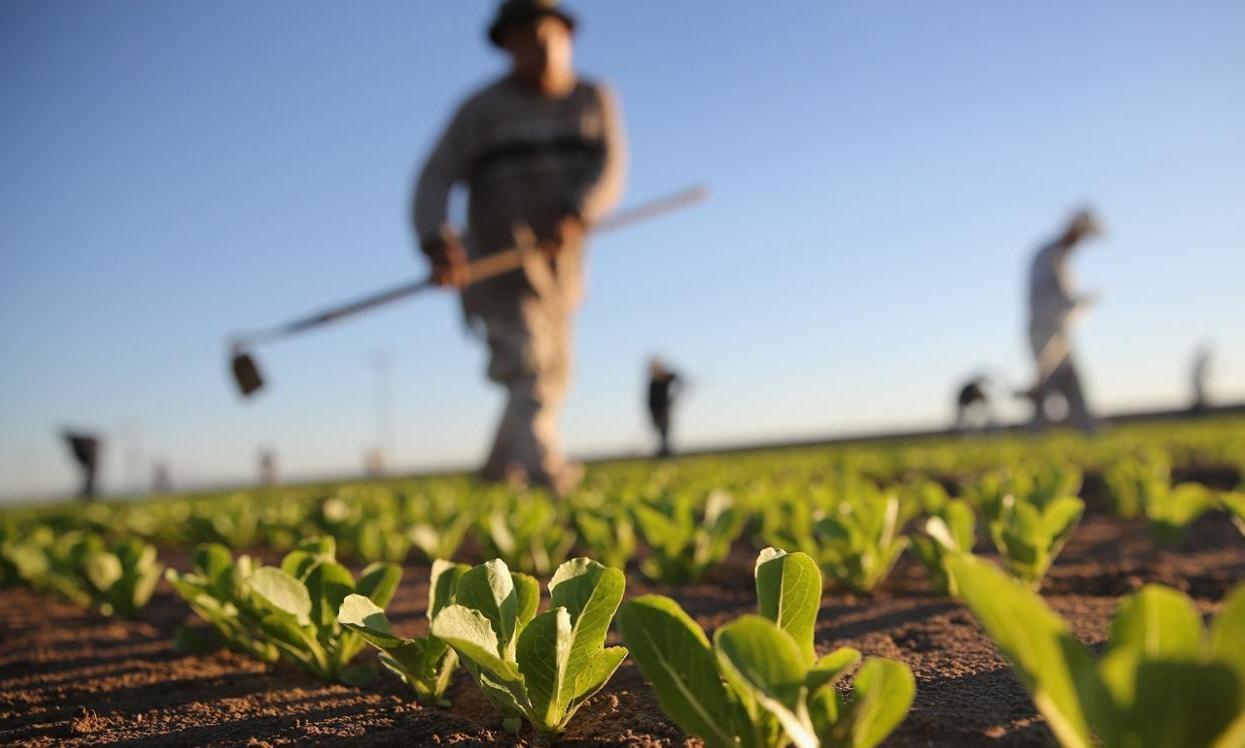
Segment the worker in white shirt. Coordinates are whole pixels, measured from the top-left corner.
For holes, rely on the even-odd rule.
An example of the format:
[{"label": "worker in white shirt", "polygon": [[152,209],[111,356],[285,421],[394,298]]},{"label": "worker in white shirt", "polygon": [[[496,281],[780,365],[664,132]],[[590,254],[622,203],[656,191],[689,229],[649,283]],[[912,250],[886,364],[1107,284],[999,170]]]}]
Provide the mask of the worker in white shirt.
[{"label": "worker in white shirt", "polygon": [[1096,431],[1096,422],[1088,408],[1071,348],[1069,331],[1072,321],[1097,301],[1093,296],[1078,293],[1068,267],[1072,252],[1086,240],[1103,234],[1103,228],[1096,216],[1087,209],[1075,213],[1058,237],[1041,248],[1032,262],[1029,281],[1029,340],[1037,364],[1037,384],[1024,394],[1033,399],[1034,411],[1032,426],[1037,431],[1050,425],[1046,407],[1051,396],[1058,393],[1066,401],[1068,422],[1089,435]]}]

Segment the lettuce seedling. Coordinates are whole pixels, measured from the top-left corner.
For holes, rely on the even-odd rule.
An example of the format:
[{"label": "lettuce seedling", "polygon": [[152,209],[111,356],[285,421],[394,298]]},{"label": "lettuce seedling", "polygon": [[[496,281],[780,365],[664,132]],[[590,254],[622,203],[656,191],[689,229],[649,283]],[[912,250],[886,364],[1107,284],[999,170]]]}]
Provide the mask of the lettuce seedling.
[{"label": "lettuce seedling", "polygon": [[437,521],[421,521],[410,524],[406,530],[406,535],[410,543],[429,561],[454,557],[468,532],[476,520],[469,511],[462,511],[454,515],[442,518]]},{"label": "lettuce seedling", "polygon": [[946,558],[959,553],[971,553],[975,544],[976,518],[971,505],[966,500],[954,499],[948,501],[941,509],[926,519],[922,527],[923,534],[912,537],[914,555],[927,569],[935,589],[944,594],[952,596],[957,594],[954,583],[946,568]]},{"label": "lettuce seedling", "polygon": [[904,663],[877,658],[867,659],[854,678],[852,699],[847,700],[835,685],[860,661],[860,652],[844,646],[818,659],[812,639],[821,600],[822,578],[817,564],[809,555],[767,548],[758,555],[755,572],[759,614],[742,616],[716,630],[712,645],[701,628],[671,598],[648,594],[624,603],[619,616],[620,631],[641,670],[654,688],[664,712],[685,731],[699,736],[709,748],[763,748],[779,746],[869,748],[878,744],[904,719],[915,694],[915,680]]},{"label": "lettuce seedling", "polygon": [[131,539],[120,543],[109,550],[98,550],[87,554],[84,561],[85,574],[90,583],[92,597],[102,614],[132,617],[149,601],[160,578],[163,567],[157,560],[157,552],[155,546]]},{"label": "lettuce seedling", "polygon": [[590,509],[581,508],[574,513],[574,521],[582,547],[595,559],[606,566],[623,569],[635,554],[636,546],[636,535],[633,522],[625,508],[618,508],[607,505]]},{"label": "lettuce seedling", "polygon": [[[364,595],[350,594],[342,603],[337,619],[340,624],[359,635],[379,651],[382,664],[415,691],[417,700],[422,704],[448,706],[444,694],[458,665],[457,653],[435,636],[404,638],[394,634],[382,608]],[[432,568],[427,616],[430,621],[445,607],[454,603],[458,581],[471,567],[437,559]]]},{"label": "lettuce seedling", "polygon": [[1035,589],[1039,587],[1050,566],[1081,519],[1085,503],[1074,497],[1062,497],[1051,500],[1042,508],[1009,495],[1004,497],[999,518],[990,524],[990,533],[997,550],[1003,557],[1010,572],[1016,577]]},{"label": "lettuce seedling", "polygon": [[1130,456],[1114,461],[1104,472],[1104,478],[1115,515],[1125,518],[1132,518],[1141,514],[1149,495],[1167,490],[1171,484],[1171,471],[1170,464],[1164,455],[1153,453],[1144,457]]},{"label": "lettuce seedling", "polygon": [[1213,494],[1199,484],[1185,483],[1173,486],[1171,482],[1171,467],[1166,457],[1160,454],[1151,454],[1143,458],[1131,457],[1117,461],[1106,471],[1105,479],[1117,514],[1124,517],[1144,516],[1151,536],[1158,544],[1169,545],[1179,543],[1184,537],[1190,525],[1202,514],[1214,508],[1216,502]]},{"label": "lettuce seedling", "polygon": [[160,577],[162,567],[157,561],[155,546],[131,539],[109,547],[101,537],[93,532],[73,531],[56,538],[37,533],[30,538],[10,543],[5,552],[16,573],[34,589],[51,591],[77,605],[94,608],[105,615],[132,617],[148,602]]},{"label": "lettuce seedling", "polygon": [[432,634],[452,646],[487,697],[501,709],[505,730],[516,734],[522,720],[527,720],[543,739],[560,734],[578,709],[608,681],[627,654],[626,647],[604,647],[605,636],[624,593],[625,578],[622,572],[581,557],[561,564],[548,584],[552,608],[538,616],[539,588],[535,578],[511,572],[500,558],[470,569],[457,580],[454,604],[443,607],[432,621]]},{"label": "lettuce seedling", "polygon": [[888,496],[881,499],[848,500],[840,502],[833,512],[817,520],[814,529],[820,545],[819,558],[822,568],[835,582],[858,592],[867,593],[875,589],[888,575],[909,542],[901,533],[900,503],[896,497]]},{"label": "lettuce seedling", "polygon": [[957,556],[948,562],[964,602],[1008,660],[1061,745],[1067,748],[1123,747],[1224,748],[1245,744],[1245,585],[1231,592],[1207,633],[1197,608],[1186,595],[1170,588],[1150,584],[1122,601],[1112,622],[1106,649],[1095,664],[1089,650],[1072,636],[1066,625],[1035,592],[1011,579],[987,562],[969,556]]},{"label": "lettuce seedling", "polygon": [[361,636],[338,623],[337,616],[345,597],[357,592],[383,608],[391,601],[401,577],[401,568],[391,563],[374,563],[364,569],[357,584],[349,571],[335,560],[335,540],[327,536],[306,541],[284,558],[280,567],[259,567],[246,580],[246,585],[271,608],[260,622],[264,634],[284,656],[325,680],[354,684],[366,683],[374,673],[367,667],[349,667],[349,663],[366,645]]},{"label": "lettuce seedling", "polygon": [[565,559],[575,543],[576,535],[563,508],[543,493],[532,493],[519,501],[514,495],[506,495],[489,511],[480,518],[477,535],[485,554],[496,556],[517,569],[543,575],[549,573]]},{"label": "lettuce seedling", "polygon": [[637,524],[650,552],[641,563],[640,569],[648,578],[667,584],[679,584],[698,581],[710,567],[726,557],[732,544],[742,532],[746,517],[736,508],[730,495],[722,491],[714,491],[706,498],[702,518],[697,522],[694,495],[688,492],[669,494],[658,504],[638,504],[634,509]]},{"label": "lettuce seedling", "polygon": [[1154,541],[1162,545],[1172,545],[1180,543],[1186,535],[1191,524],[1204,513],[1213,509],[1216,503],[1214,494],[1208,489],[1197,483],[1183,483],[1173,486],[1157,486],[1144,496],[1143,509],[1147,522],[1147,528]]},{"label": "lettuce seedling", "polygon": [[[213,543],[201,545],[193,554],[191,571],[182,574],[171,568],[166,571],[165,577],[196,614],[213,628],[226,646],[268,663],[279,660],[279,650],[264,635],[261,622],[268,612],[268,607],[250,588],[246,581],[255,569],[255,563],[248,555],[241,555],[235,560],[226,546]],[[193,646],[197,649],[201,642],[195,641]]]}]

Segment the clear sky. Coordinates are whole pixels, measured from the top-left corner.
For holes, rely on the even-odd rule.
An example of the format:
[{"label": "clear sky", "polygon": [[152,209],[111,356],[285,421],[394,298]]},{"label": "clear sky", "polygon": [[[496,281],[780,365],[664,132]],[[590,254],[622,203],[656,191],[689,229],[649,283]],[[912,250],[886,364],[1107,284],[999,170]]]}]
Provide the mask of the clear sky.
[{"label": "clear sky", "polygon": [[[1062,2],[697,2],[580,0],[579,67],[614,84],[623,104],[634,154],[627,203],[703,180],[715,190],[711,203],[598,241],[594,244],[589,299],[578,323],[578,378],[565,420],[566,442],[579,454],[638,450],[647,443],[641,401],[645,359],[659,351],[695,383],[679,417],[682,443],[707,444],[933,424],[947,420],[957,381],[984,367],[1018,382],[1032,376],[1024,338],[1023,279],[1029,256],[1074,207],[1092,202],[1111,232],[1076,259],[1077,274],[1103,301],[1077,333],[1090,397],[1102,409],[1184,403],[1192,351],[1202,339],[1216,343],[1215,394],[1245,399],[1245,8],[1239,0]],[[153,461],[166,460],[177,485],[251,479],[260,447],[273,446],[285,476],[357,472],[376,435],[372,359],[391,358],[399,467],[471,464],[483,456],[502,396],[482,380],[483,350],[460,333],[456,303],[436,294],[258,351],[272,389],[244,404],[226,377],[223,339],[230,332],[260,326],[421,273],[405,218],[413,175],[456,101],[504,68],[481,34],[493,2],[211,2],[9,0],[0,11],[0,496],[70,491],[76,479],[55,431],[66,424],[99,430],[110,440],[102,480],[109,491],[148,485]]]}]

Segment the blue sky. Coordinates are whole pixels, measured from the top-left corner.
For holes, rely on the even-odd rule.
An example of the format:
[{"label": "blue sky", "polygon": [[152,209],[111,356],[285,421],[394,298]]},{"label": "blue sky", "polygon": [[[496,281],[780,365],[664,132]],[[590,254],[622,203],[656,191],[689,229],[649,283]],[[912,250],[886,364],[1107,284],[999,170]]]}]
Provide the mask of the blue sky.
[{"label": "blue sky", "polygon": [[[577,324],[578,377],[565,420],[566,442],[577,453],[636,451],[647,442],[640,400],[644,360],[658,351],[687,372],[695,385],[679,417],[683,443],[712,444],[937,423],[947,419],[956,381],[984,367],[1018,381],[1031,375],[1023,334],[1024,269],[1031,253],[1073,207],[1097,205],[1112,232],[1075,261],[1083,285],[1101,292],[1102,304],[1077,333],[1090,396],[1101,409],[1184,403],[1189,360],[1200,339],[1217,344],[1216,394],[1245,399],[1245,94],[1245,6],[1239,2],[841,2],[582,2],[579,67],[612,82],[622,97],[633,153],[628,203],[704,180],[715,194],[704,206],[596,241],[588,301]],[[286,476],[355,472],[376,440],[371,361],[378,352],[391,357],[399,467],[471,464],[484,453],[501,399],[482,379],[483,350],[460,333],[456,303],[446,295],[425,297],[259,352],[273,387],[254,402],[239,402],[225,376],[223,340],[228,332],[264,325],[420,273],[405,220],[413,173],[458,98],[503,69],[481,32],[493,3],[162,2],[30,0],[0,5],[0,497],[70,491],[75,481],[55,430],[63,424],[98,429],[110,439],[103,482],[112,491],[147,484],[154,460],[167,460],[179,485],[251,478],[259,448],[271,445]]]}]

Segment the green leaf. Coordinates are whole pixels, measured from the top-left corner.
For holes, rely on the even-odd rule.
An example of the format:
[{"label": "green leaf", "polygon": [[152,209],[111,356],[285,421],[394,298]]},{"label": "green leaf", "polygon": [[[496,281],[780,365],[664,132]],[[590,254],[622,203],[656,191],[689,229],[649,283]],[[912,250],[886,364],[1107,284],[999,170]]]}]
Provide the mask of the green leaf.
[{"label": "green leaf", "polygon": [[1086,748],[1090,746],[1090,731],[1078,693],[1077,683],[1095,679],[1088,652],[1070,636],[1063,621],[1051,611],[1036,593],[1009,578],[995,567],[975,557],[962,555],[948,559],[947,564],[965,603],[987,633],[1012,664],[1019,678],[1032,695],[1035,703],[1062,745]]},{"label": "green leaf", "polygon": [[463,574],[458,583],[456,593],[457,604],[476,611],[491,624],[499,646],[497,652],[499,656],[513,651],[512,641],[516,634],[516,624],[518,609],[518,601],[514,580],[506,564],[498,558],[484,564],[474,567]]},{"label": "green leaf", "polygon": [[793,639],[770,619],[747,613],[715,631],[714,646],[721,671],[735,688],[745,692],[760,706],[776,718],[793,741],[802,748],[815,747],[817,743],[803,707],[805,667],[799,647]]},{"label": "green leaf", "polygon": [[125,575],[121,560],[114,553],[105,552],[91,553],[85,560],[85,572],[88,579],[95,588],[102,592],[107,592]]},{"label": "green leaf", "polygon": [[827,684],[813,692],[807,699],[807,706],[812,726],[823,746],[836,746],[833,736],[835,727],[839,722],[842,709],[841,698],[833,685]]},{"label": "green leaf", "polygon": [[1043,512],[1043,521],[1047,535],[1056,543],[1061,543],[1072,531],[1080,521],[1084,508],[1084,502],[1078,498],[1072,497],[1062,497],[1054,500],[1048,504]]},{"label": "green leaf", "polygon": [[702,738],[708,748],[736,748],[733,732],[728,728],[732,702],[721,680],[714,655],[702,629],[671,598],[655,595],[644,595],[623,603],[619,613],[619,626],[622,636],[638,666],[657,694],[662,710],[684,730]]},{"label": "green leaf", "polygon": [[879,658],[868,658],[855,678],[853,684],[854,699],[841,720],[833,729],[831,735],[822,738],[832,745],[844,745],[853,748],[872,748],[880,743],[902,722],[914,699],[916,686],[914,678],[908,667],[901,662]]},{"label": "green leaf", "polygon": [[581,558],[563,563],[555,573],[549,585],[552,606],[566,608],[572,622],[572,641],[566,666],[569,679],[561,685],[564,690],[558,697],[565,705],[595,684],[596,673],[589,667],[602,649],[608,630],[625,591],[625,576],[620,570],[609,568],[589,559]]},{"label": "green leaf", "polygon": [[1241,714],[1242,686],[1234,671],[1228,666],[1216,663],[1205,664],[1193,662],[1145,661],[1137,667],[1135,700],[1127,714],[1127,732],[1133,737],[1125,744],[1159,748],[1191,748],[1211,745]]},{"label": "green leaf", "polygon": [[943,509],[946,524],[955,543],[955,549],[964,552],[971,552],[975,543],[976,518],[972,507],[968,502],[961,499],[955,499],[948,502]]},{"label": "green leaf", "polygon": [[205,577],[217,591],[218,596],[228,595],[228,588],[222,585],[227,581],[234,565],[232,555],[229,549],[217,543],[211,543],[199,546],[194,553],[192,560],[192,567]]},{"label": "green leaf", "polygon": [[1109,651],[1124,650],[1131,652],[1140,659],[1161,659],[1194,660],[1198,658],[1203,646],[1204,634],[1201,618],[1191,600],[1184,594],[1172,589],[1156,585],[1147,585],[1139,591],[1129,596],[1121,603],[1111,624]]},{"label": "green leaf", "polygon": [[317,629],[325,629],[331,627],[335,621],[342,603],[346,597],[354,592],[354,578],[346,568],[334,561],[326,560],[311,568],[305,578],[304,584],[311,603],[310,620]]},{"label": "green leaf", "polygon": [[525,626],[535,617],[540,601],[540,584],[533,576],[516,572],[512,574],[515,589],[516,599],[516,627],[520,629]]},{"label": "green leaf", "polygon": [[359,594],[351,594],[345,598],[338,612],[337,621],[344,626],[360,634],[371,644],[383,650],[395,648],[403,644],[405,640],[393,633],[383,609],[376,605],[371,599]]},{"label": "green leaf", "polygon": [[393,563],[375,562],[364,569],[355,587],[355,591],[367,597],[382,608],[387,607],[394,597],[402,576],[402,568]]},{"label": "green leaf", "polygon": [[796,642],[805,666],[811,665],[816,659],[813,638],[822,592],[822,579],[819,567],[811,557],[799,552],[789,554],[776,548],[765,548],[758,557],[754,571],[757,592],[759,613],[774,622]]},{"label": "green leaf", "polygon": [[251,589],[273,607],[295,618],[299,625],[309,625],[312,602],[306,586],[288,574],[274,567],[261,567],[253,572],[247,580]]},{"label": "green leaf", "polygon": [[626,647],[617,646],[601,649],[595,653],[591,660],[578,675],[577,680],[576,693],[568,706],[564,723],[584,701],[590,698],[606,684],[629,653]]},{"label": "green leaf", "polygon": [[335,675],[331,671],[327,654],[314,637],[310,636],[286,616],[280,613],[270,613],[260,621],[261,628],[267,639],[291,659],[309,669],[325,680],[330,679]]},{"label": "green leaf", "polygon": [[487,672],[502,684],[521,683],[522,677],[515,663],[502,659],[499,642],[491,621],[480,611],[456,604],[445,607],[432,622],[432,634],[447,643],[482,670]]},{"label": "green leaf", "polygon": [[861,661],[861,653],[852,647],[841,647],[823,657],[807,672],[804,683],[809,692],[815,692],[824,685],[836,683],[843,678],[850,669]]},{"label": "green leaf", "polygon": [[1209,650],[1211,658],[1215,661],[1230,665],[1237,672],[1240,682],[1245,686],[1245,585],[1241,585],[1231,592],[1226,598],[1220,611],[1211,625]]},{"label": "green leaf", "polygon": [[556,729],[569,698],[565,697],[567,689],[564,684],[568,677],[568,666],[573,638],[571,618],[566,609],[559,607],[537,616],[524,628],[518,639],[516,650],[516,658],[532,708],[531,719],[541,732],[548,732]]},{"label": "green leaf", "polygon": [[455,590],[460,579],[471,567],[441,559],[436,559],[432,565],[431,576],[429,588],[429,601],[426,615],[430,621],[446,606],[455,602]]}]

